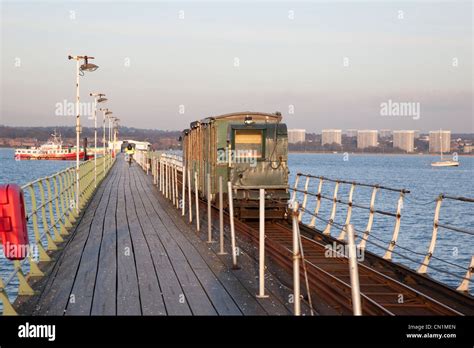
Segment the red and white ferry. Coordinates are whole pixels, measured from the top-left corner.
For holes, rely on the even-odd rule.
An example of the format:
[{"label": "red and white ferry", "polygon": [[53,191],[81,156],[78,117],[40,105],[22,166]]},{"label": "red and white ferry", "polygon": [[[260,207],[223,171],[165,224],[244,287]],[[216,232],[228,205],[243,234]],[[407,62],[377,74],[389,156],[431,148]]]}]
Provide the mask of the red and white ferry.
[{"label": "red and white ferry", "polygon": [[[55,132],[51,137],[48,142],[38,147],[19,148],[15,150],[15,159],[20,160],[76,160],[76,153],[75,148],[67,146],[63,146],[60,134],[59,137]],[[84,159],[85,152],[80,150],[79,156],[81,160]]]}]

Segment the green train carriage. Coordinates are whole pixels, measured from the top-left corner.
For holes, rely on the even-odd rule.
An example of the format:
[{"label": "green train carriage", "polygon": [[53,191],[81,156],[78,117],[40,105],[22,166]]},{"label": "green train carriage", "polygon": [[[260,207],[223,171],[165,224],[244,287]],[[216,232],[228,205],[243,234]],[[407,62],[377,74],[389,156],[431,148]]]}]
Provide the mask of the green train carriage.
[{"label": "green train carriage", "polygon": [[258,218],[258,209],[259,189],[263,187],[266,191],[266,217],[271,218],[284,218],[286,211],[287,202],[289,198],[288,187],[288,137],[286,124],[281,123],[282,118],[281,113],[239,112],[207,118],[191,123],[190,128],[183,132],[183,157],[185,165],[190,171],[194,183],[194,173],[197,173],[199,194],[202,198],[207,199],[207,174],[210,173],[211,185],[211,199],[215,204],[218,197],[219,176],[222,177],[225,202],[227,204],[227,181],[231,182],[233,187],[234,209],[237,217],[244,219]]}]

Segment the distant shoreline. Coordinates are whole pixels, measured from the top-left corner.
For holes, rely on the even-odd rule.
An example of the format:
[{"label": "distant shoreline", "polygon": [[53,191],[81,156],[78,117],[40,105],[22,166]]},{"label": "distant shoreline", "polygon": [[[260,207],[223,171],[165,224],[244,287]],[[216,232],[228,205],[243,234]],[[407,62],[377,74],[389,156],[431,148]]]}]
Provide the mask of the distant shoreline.
[{"label": "distant shoreline", "polygon": [[[334,155],[343,155],[346,153],[350,155],[362,155],[385,156],[420,156],[418,157],[427,156],[439,156],[439,154],[433,153],[384,153],[362,152],[347,152],[341,151],[336,153],[332,152],[308,151],[289,151],[290,154],[311,154]],[[464,153],[458,153],[458,156],[467,157],[474,157],[474,154]],[[447,158],[450,155],[446,153],[444,154]]]},{"label": "distant shoreline", "polygon": [[[433,153],[376,153],[366,152],[368,153],[362,152],[347,152],[350,155],[355,155],[355,156],[359,155],[386,156],[420,156],[418,157],[427,156],[435,156],[439,157],[439,154]],[[336,152],[338,153],[331,152],[309,151],[288,151],[288,153],[293,154],[310,154],[333,155],[344,155],[346,152]],[[457,153],[459,157],[474,157],[474,154]],[[10,149],[14,150],[18,147],[4,146],[0,146],[0,148],[6,149]],[[446,152],[445,157],[450,157]]]}]

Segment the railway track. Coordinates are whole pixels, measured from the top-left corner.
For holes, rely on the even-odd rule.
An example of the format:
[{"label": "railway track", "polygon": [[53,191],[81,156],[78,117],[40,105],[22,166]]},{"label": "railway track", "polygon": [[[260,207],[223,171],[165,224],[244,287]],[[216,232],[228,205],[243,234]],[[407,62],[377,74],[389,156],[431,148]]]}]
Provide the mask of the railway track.
[{"label": "railway track", "polygon": [[[362,309],[364,315],[462,315],[466,314],[397,279],[396,275],[390,276],[390,270],[383,273],[360,262],[359,263],[359,274],[360,280]],[[308,279],[313,298],[319,298],[338,313],[345,315],[352,314],[351,292],[348,259],[341,255],[326,256],[327,248],[325,243],[302,235],[302,243],[307,267]],[[267,255],[290,273],[292,268],[292,229],[286,222],[274,222],[268,221],[265,226]],[[236,221],[236,229],[238,233],[245,235],[255,243],[258,243],[258,222],[248,222]]]},{"label": "railway track", "polygon": [[[366,251],[364,262],[359,262],[359,271],[362,311],[364,315],[384,315],[388,316],[405,315],[445,315],[449,316],[462,315],[474,315],[474,297],[460,293],[428,277],[420,275],[405,267],[383,259]],[[307,269],[308,281],[315,309],[322,314],[329,314],[352,315],[352,303],[348,259],[342,255],[326,256],[328,243],[345,244],[300,223],[303,250]],[[270,220],[265,223],[266,245],[266,255],[291,275],[292,272],[292,229],[290,223],[284,220],[278,221]],[[235,219],[235,228],[238,236],[248,238],[254,245],[258,245],[258,221],[243,221]],[[215,224],[214,228],[218,229],[218,208],[213,206],[212,213]],[[207,209],[207,204],[204,200],[200,200],[200,206],[203,211]],[[225,223],[229,223],[228,211],[224,212]],[[302,280],[304,279],[303,269],[301,269]]]}]

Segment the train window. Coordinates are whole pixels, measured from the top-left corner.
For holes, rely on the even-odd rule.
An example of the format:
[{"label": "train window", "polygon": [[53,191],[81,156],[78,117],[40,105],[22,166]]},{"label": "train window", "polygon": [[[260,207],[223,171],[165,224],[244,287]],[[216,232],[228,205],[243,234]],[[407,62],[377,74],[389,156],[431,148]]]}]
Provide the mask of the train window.
[{"label": "train window", "polygon": [[262,158],[263,138],[263,130],[235,130],[235,158]]}]

